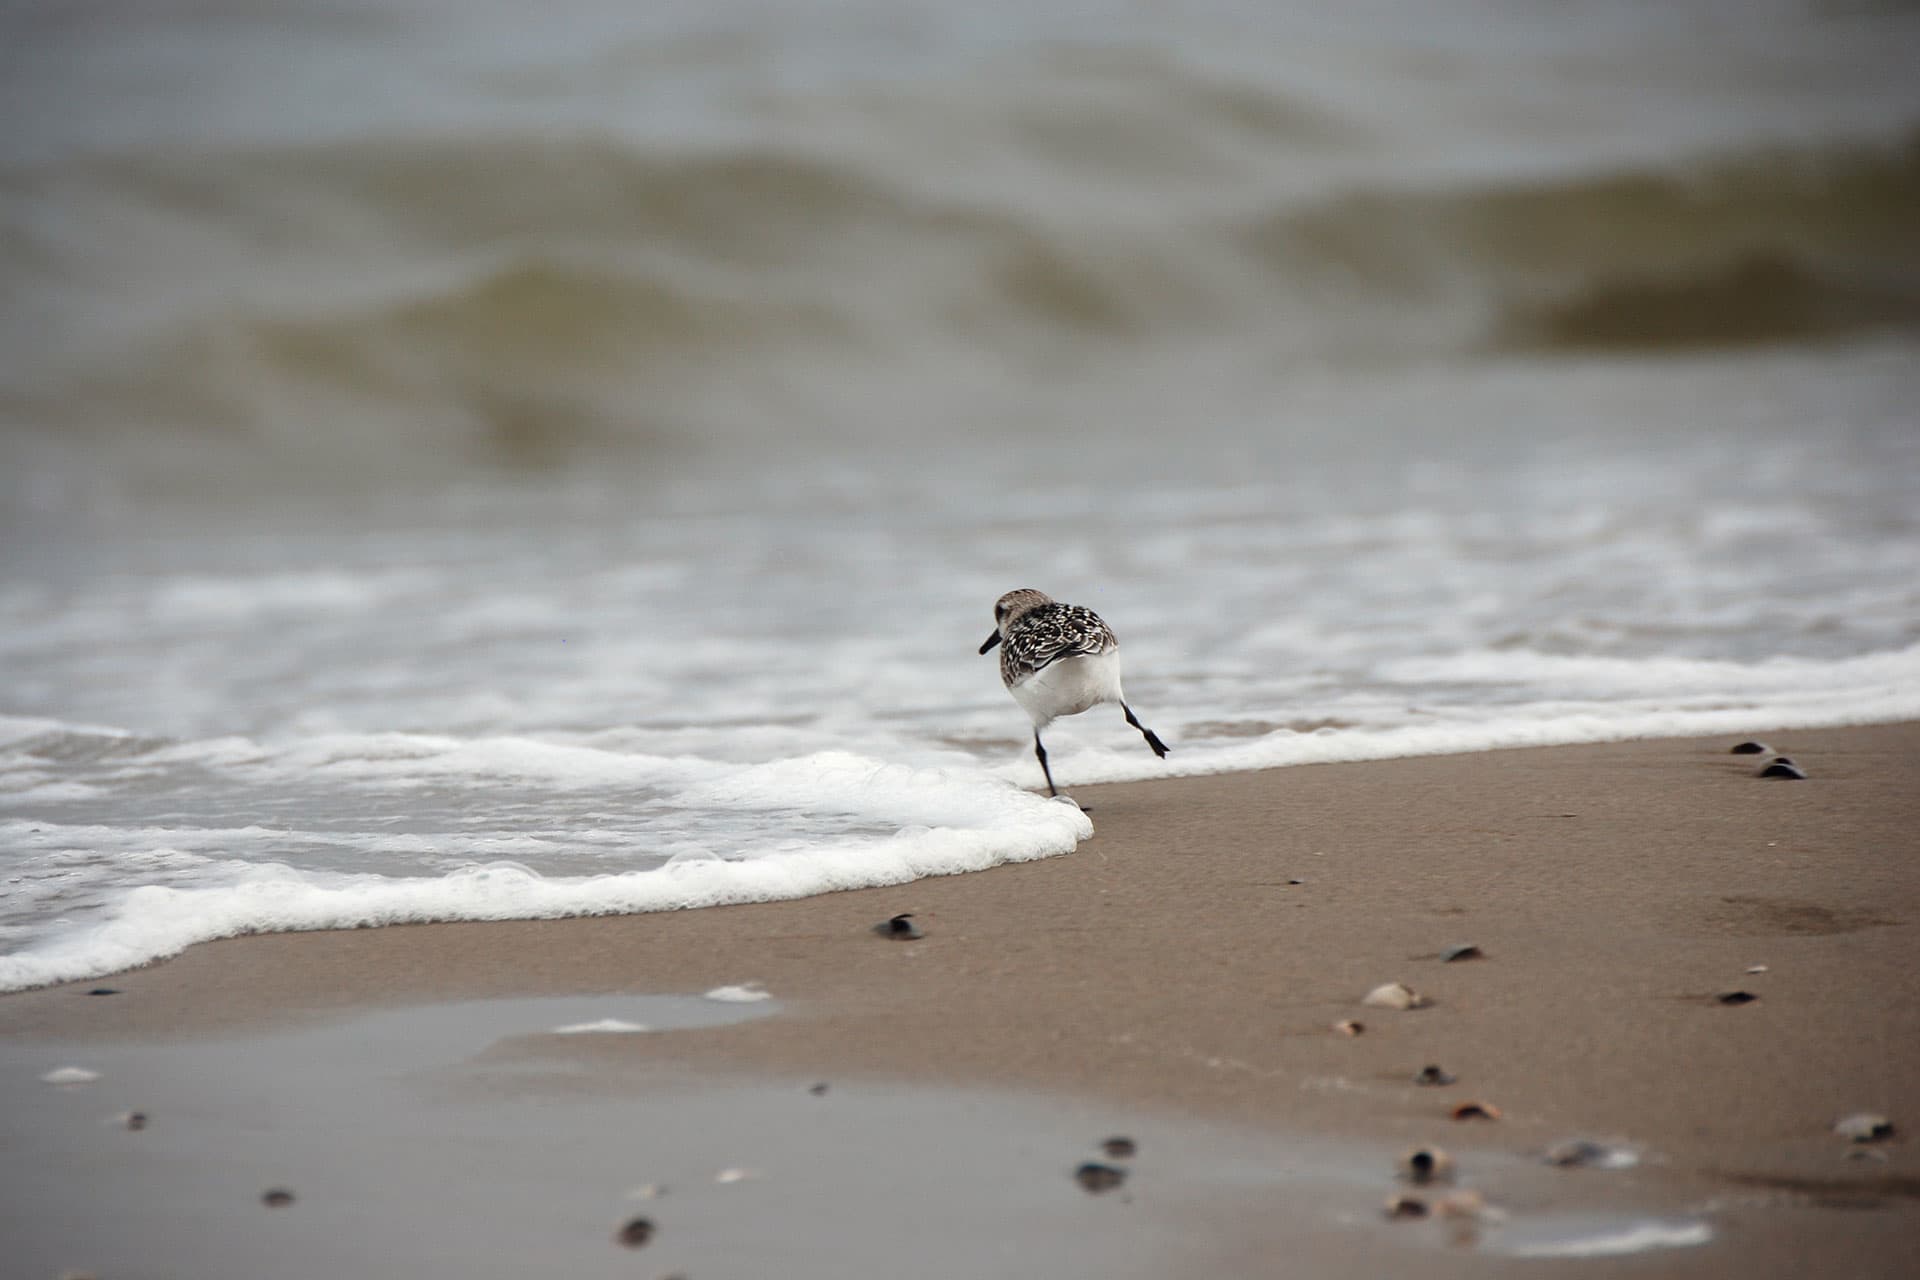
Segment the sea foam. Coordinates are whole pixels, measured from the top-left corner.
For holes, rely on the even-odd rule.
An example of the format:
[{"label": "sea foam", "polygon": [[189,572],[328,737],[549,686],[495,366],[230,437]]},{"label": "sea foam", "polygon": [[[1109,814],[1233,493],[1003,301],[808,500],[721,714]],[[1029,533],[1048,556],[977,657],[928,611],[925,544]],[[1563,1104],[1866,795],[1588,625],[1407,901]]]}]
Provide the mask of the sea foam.
[{"label": "sea foam", "polygon": [[[839,752],[742,770],[730,795],[735,803],[806,808],[817,787],[829,808],[876,828],[743,858],[675,857],[649,869],[586,875],[549,875],[509,860],[459,867],[441,875],[352,874],[266,862],[222,861],[212,867],[190,856],[149,859],[148,874],[170,863],[185,863],[192,887],[116,887],[137,873],[129,862],[115,861],[93,923],[66,920],[54,934],[0,959],[0,991],[94,977],[170,956],[197,942],[250,933],[363,927],[417,922],[537,919],[650,912],[798,898],[839,890],[891,885],[1068,853],[1093,830],[1087,816],[976,771],[906,770]],[[121,842],[125,858],[143,841]],[[940,820],[899,825],[899,817]]]}]

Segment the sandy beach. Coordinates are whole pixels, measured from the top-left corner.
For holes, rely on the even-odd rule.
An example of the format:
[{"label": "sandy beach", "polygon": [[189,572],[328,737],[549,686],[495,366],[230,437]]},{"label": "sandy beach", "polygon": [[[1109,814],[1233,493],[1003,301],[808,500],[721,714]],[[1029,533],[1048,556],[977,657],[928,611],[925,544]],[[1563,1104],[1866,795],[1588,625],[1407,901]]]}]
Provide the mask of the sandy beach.
[{"label": "sandy beach", "polygon": [[[434,1240],[439,1213],[550,1213],[582,1242],[568,1274],[690,1275],[828,1274],[917,1248],[929,1274],[1345,1275],[1530,1273],[1552,1264],[1503,1245],[1582,1211],[1702,1228],[1711,1238],[1581,1263],[1583,1274],[1904,1276],[1920,1265],[1920,1177],[1908,1138],[1920,1118],[1920,858],[1920,724],[1761,735],[1808,770],[1808,781],[1763,781],[1724,738],[1510,751],[1079,789],[1097,833],[1070,857],[792,902],[633,917],[269,935],[212,943],[135,973],[0,998],[8,1183],[27,1188],[3,1219],[31,1276],[89,1267],[100,1275],[243,1274],[260,1260],[211,1242],[251,1238],[278,1275],[324,1274],[343,1247],[326,1205],[355,1199],[343,1153],[435,1114],[393,1167],[421,1160],[441,1170],[353,1208],[354,1248],[413,1256],[409,1274],[516,1274],[514,1256],[474,1230]],[[369,1046],[404,1046],[410,1091],[325,1111],[330,1140],[276,1164],[182,1132],[238,1124],[253,1140],[301,1113],[297,1095],[258,1111],[280,1081],[350,1075],[355,1024]],[[650,1160],[590,1156],[620,1107],[646,1125],[615,1149],[709,1158],[700,1193],[659,1199],[660,1241],[632,1256],[609,1240]],[[1444,1194],[1395,1180],[1392,1159],[1410,1144],[1442,1144],[1494,1212],[1454,1223],[1385,1221],[1387,1196]],[[607,1184],[584,1202],[570,1181],[472,1157],[462,1144],[497,1121],[579,1141],[557,1165]],[[708,1014],[647,1034],[501,1034],[500,1010],[573,1021],[648,996]],[[1109,1128],[1141,1139],[1119,1192],[1089,1197],[1068,1176]],[[1634,1153],[1631,1169],[1552,1169],[1540,1152],[1581,1136]],[[887,1193],[932,1205],[928,1235],[875,1225],[857,1206]],[[1892,1140],[1853,1145],[1831,1132],[1839,1116],[1864,1110],[1895,1121]],[[1432,1001],[1410,1011],[1363,1006],[1370,989],[1397,980]],[[690,998],[725,984],[760,984],[772,1000],[735,1006]],[[751,1147],[740,1197],[722,1214],[712,1181]],[[304,1191],[286,1210],[263,1209],[250,1176]],[[102,1071],[98,1082],[57,1088],[37,1076],[67,1063]],[[886,941],[871,926],[906,911],[926,936]],[[246,1224],[331,1223],[274,1243]],[[106,1121],[146,1104],[153,1123],[138,1133]],[[172,1084],[136,1076],[162,1058],[181,1065]],[[1498,1111],[1493,1121],[1450,1118],[1470,1100]],[[1429,1064],[1455,1083],[1416,1085]]]}]

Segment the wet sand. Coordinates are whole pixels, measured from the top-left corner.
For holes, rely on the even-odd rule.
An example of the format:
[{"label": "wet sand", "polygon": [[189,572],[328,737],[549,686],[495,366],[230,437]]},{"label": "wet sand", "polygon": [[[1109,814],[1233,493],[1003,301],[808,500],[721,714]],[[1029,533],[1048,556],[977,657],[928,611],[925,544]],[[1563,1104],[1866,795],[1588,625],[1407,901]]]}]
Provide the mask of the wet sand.
[{"label": "wet sand", "polygon": [[[424,1114],[460,1118],[408,1147],[457,1161],[477,1204],[495,1195],[577,1216],[610,1273],[658,1275],[607,1242],[625,1177],[644,1182],[651,1134],[688,1162],[706,1140],[716,1167],[747,1157],[793,1171],[853,1144],[905,1199],[927,1168],[947,1171],[926,1186],[968,1230],[937,1250],[958,1274],[997,1274],[1024,1244],[1056,1274],[1382,1274],[1419,1255],[1435,1274],[1529,1273],[1549,1264],[1497,1255],[1528,1226],[1591,1210],[1710,1225],[1710,1243],[1582,1264],[1587,1273],[1895,1276],[1920,1270],[1920,1168],[1906,1139],[1920,1124],[1920,725],[1763,734],[1813,775],[1805,782],[1761,781],[1725,739],[1552,748],[1080,789],[1098,833],[1069,858],[795,902],[628,918],[403,928],[236,939],[109,980],[0,997],[6,1109],[41,1127],[6,1134],[7,1182],[86,1172],[167,1127],[132,1135],[93,1121],[139,1094],[142,1054],[170,1055],[183,1080],[171,1096],[208,1133],[239,1124],[288,1071],[286,1043],[317,1034],[300,1060],[358,1070],[351,1028],[371,1010],[478,999],[697,992],[757,980],[777,998],[770,1017],[644,1034],[553,1037],[480,1011],[479,1048],[416,1023],[433,1065],[406,1067],[409,1093],[368,1087],[278,1177],[345,1186],[356,1126],[388,1135]],[[512,1126],[590,1135],[625,1117],[604,1197],[460,1159],[461,1137],[512,1112]],[[1462,1248],[1439,1223],[1382,1223],[1397,1149],[1440,1142],[1509,1218]],[[769,1175],[791,1274],[835,1274],[834,1240],[912,1248],[828,1188],[814,1218],[797,1218]],[[665,1261],[695,1276],[766,1274],[745,1242],[772,1225],[743,1199]],[[1151,1131],[1121,1198],[1086,1196],[1067,1176],[1107,1125]],[[1640,1151],[1632,1170],[1550,1170],[1536,1158],[1551,1142],[1585,1134]],[[363,1214],[364,1239],[385,1241],[449,1194],[441,1186],[412,1206],[398,1189]],[[1830,1125],[1860,1109],[1890,1115],[1903,1136],[1855,1152]],[[97,1084],[57,1090],[28,1069],[118,1062]],[[1367,990],[1395,979],[1433,999],[1407,1012],[1361,1006]],[[775,1118],[830,1104],[842,1121],[779,1139]],[[217,1171],[233,1152],[220,1142],[166,1149],[185,1167]],[[927,932],[918,942],[883,941],[869,926],[907,910]],[[507,1256],[437,1242],[449,1275]],[[118,1222],[143,1204],[139,1169],[119,1168]],[[1455,1122],[1448,1110],[1469,1098],[1499,1108],[1497,1121]],[[51,1249],[50,1215],[9,1225]],[[1450,1088],[1412,1083],[1429,1062],[1458,1077]],[[983,1188],[1026,1187],[1020,1215]],[[1312,1151],[1320,1179],[1290,1167],[1287,1152]],[[1444,964],[1442,949],[1468,942],[1484,957]],[[61,1116],[91,1127],[63,1146]]]}]

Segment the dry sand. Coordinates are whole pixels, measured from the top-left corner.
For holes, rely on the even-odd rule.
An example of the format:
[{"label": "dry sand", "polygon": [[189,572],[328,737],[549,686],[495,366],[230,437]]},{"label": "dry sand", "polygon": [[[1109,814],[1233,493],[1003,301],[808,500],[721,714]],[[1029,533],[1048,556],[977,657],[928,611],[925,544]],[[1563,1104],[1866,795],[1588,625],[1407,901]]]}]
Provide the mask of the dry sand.
[{"label": "dry sand", "polygon": [[[227,1044],[372,1008],[479,998],[690,992],[754,979],[779,998],[775,1016],[658,1035],[544,1037],[494,1054],[566,1059],[565,1093],[646,1104],[697,1095],[693,1080],[738,1082],[741,1116],[805,1105],[796,1082],[830,1081],[834,1097],[879,1097],[888,1081],[921,1089],[919,1111],[846,1113],[847,1134],[926,1120],[922,1135],[1044,1131],[1027,1098],[1084,1110],[1077,1133],[1110,1115],[1189,1144],[1182,1177],[1211,1159],[1240,1171],[1240,1189],[1161,1205],[1129,1188],[1144,1275],[1390,1274],[1413,1264],[1436,1274],[1516,1273],[1572,1263],[1519,1262],[1456,1246],[1409,1253],[1395,1235],[1441,1228],[1376,1222],[1393,1151],[1410,1142],[1446,1143],[1515,1224],[1593,1202],[1712,1224],[1705,1246],[1576,1264],[1587,1274],[1920,1275],[1920,1171],[1906,1137],[1920,1128],[1920,724],[1765,735],[1813,774],[1807,782],[1760,781],[1726,739],[1554,748],[1083,788],[1098,833],[1072,856],[990,872],[791,902],[629,918],[402,928],[235,939],[109,981],[121,994],[89,998],[86,983],[0,998],[0,1045],[13,1052]],[[1281,1149],[1312,1150],[1339,1172],[1299,1203],[1288,1214],[1252,1166]],[[1541,1148],[1576,1134],[1621,1141],[1644,1155],[1632,1171],[1550,1170],[1535,1161]],[[1028,1274],[1005,1249],[1027,1237],[995,1220],[976,1224],[980,1253],[952,1274]],[[1888,1114],[1903,1136],[1856,1151],[1829,1131],[1837,1116],[1862,1109]],[[1403,1012],[1361,1006],[1364,992],[1395,979],[1433,998],[1431,1007]],[[682,1258],[690,1276],[759,1274],[744,1256],[702,1256]],[[869,926],[897,911],[915,912],[924,940],[882,941]],[[1451,1121],[1451,1105],[1474,1098],[1500,1109],[1494,1122]],[[1412,1084],[1429,1062],[1459,1077],[1451,1088]],[[1443,964],[1442,948],[1466,942],[1484,957]],[[1361,1190],[1338,1152],[1381,1176]],[[932,1098],[969,1099],[954,1124]],[[1715,996],[1743,989],[1759,999],[1725,1006]],[[979,1197],[948,1187],[962,1217]],[[1117,1265],[1089,1247],[1087,1273]],[[1350,1017],[1366,1024],[1358,1037],[1331,1030]],[[393,1123],[394,1113],[369,1105],[366,1123]],[[5,1086],[9,1109],[25,1095],[16,1075]],[[993,1177],[977,1153],[959,1164]]]}]

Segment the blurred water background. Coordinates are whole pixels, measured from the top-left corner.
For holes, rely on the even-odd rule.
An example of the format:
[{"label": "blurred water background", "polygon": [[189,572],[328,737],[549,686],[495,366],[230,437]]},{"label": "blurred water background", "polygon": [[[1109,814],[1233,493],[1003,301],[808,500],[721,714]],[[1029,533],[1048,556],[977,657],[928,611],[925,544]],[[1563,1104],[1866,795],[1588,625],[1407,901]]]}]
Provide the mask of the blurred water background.
[{"label": "blurred water background", "polygon": [[1040,797],[1024,721],[977,647],[1000,591],[1029,585],[1102,610],[1124,639],[1131,700],[1175,751],[1155,762],[1114,711],[1060,724],[1049,742],[1061,783],[1527,744],[1914,718],[1920,700],[1920,6],[1835,0],[1357,0],[1353,3],[759,2],[40,0],[0,7],[0,989],[110,971],[225,932],[628,910],[805,894],[1070,851],[1090,824]]}]

